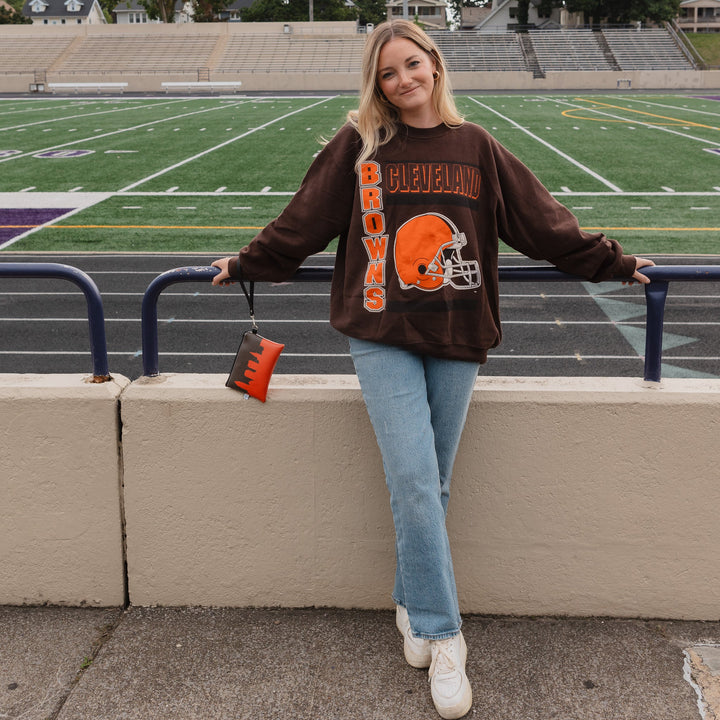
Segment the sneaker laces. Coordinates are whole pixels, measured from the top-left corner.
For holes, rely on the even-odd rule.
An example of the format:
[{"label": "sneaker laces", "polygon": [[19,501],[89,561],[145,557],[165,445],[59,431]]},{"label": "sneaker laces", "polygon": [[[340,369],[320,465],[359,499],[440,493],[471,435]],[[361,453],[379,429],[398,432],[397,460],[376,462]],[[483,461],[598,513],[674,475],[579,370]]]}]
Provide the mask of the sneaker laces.
[{"label": "sneaker laces", "polygon": [[453,638],[435,642],[434,647],[432,665],[429,672],[431,676],[446,676],[454,673],[458,671],[459,658],[456,657],[456,644]]}]

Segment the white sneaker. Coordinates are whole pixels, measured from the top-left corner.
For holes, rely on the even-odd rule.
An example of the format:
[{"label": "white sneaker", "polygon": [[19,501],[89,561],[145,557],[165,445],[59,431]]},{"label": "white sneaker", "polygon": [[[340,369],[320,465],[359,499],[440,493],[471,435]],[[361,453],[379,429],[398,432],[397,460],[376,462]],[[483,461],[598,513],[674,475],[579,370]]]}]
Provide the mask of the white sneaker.
[{"label": "white sneaker", "polygon": [[467,648],[462,633],[448,639],[431,641],[431,665],[429,671],[432,698],[438,713],[446,720],[454,720],[462,717],[468,713],[472,704],[472,690],[465,671]]},{"label": "white sneaker", "polygon": [[431,656],[430,641],[413,636],[410,626],[408,614],[406,608],[400,605],[396,605],[396,626],[403,636],[404,640],[404,655],[407,662],[412,666],[416,668],[426,668],[430,666],[431,662]]}]

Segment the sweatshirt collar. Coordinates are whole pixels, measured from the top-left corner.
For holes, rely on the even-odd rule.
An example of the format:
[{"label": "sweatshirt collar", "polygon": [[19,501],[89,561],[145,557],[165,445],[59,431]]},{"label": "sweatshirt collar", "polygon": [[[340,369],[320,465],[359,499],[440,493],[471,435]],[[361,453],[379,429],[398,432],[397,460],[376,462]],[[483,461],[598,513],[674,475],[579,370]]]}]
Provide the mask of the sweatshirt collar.
[{"label": "sweatshirt collar", "polygon": [[398,134],[402,136],[414,139],[424,139],[443,136],[449,129],[444,123],[443,123],[431,128],[420,128],[409,126],[404,124],[400,124]]}]

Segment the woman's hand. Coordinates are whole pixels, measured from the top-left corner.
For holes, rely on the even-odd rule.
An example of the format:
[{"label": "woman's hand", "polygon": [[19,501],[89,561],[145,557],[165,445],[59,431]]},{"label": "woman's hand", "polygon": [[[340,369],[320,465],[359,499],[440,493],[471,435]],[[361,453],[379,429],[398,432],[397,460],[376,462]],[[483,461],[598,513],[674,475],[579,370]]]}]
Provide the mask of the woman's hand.
[{"label": "woman's hand", "polygon": [[651,281],[647,276],[638,270],[643,267],[655,266],[654,262],[648,259],[636,257],[636,267],[631,280],[623,281],[623,284],[631,285],[635,281],[645,284],[649,284]]},{"label": "woman's hand", "polygon": [[219,285],[225,285],[230,284],[233,282],[228,271],[228,266],[232,257],[224,257],[226,258],[221,258],[211,263],[211,266],[221,269],[217,275],[213,277],[212,284],[216,286]]}]

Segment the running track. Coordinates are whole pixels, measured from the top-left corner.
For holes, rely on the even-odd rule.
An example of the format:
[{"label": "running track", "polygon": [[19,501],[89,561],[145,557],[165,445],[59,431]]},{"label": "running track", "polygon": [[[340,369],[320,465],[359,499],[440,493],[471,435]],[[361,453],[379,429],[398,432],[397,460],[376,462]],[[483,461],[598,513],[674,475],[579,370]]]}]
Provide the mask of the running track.
[{"label": "running track", "polygon": [[[480,373],[486,375],[535,376],[642,376],[645,304],[642,288],[610,283],[557,282],[540,284],[502,283],[501,293],[504,339]],[[71,282],[0,278],[0,373],[88,373],[92,371],[84,297]],[[242,331],[249,326],[246,303],[238,287],[214,288],[208,283],[182,283],[166,289],[158,304],[160,372],[228,373]],[[141,344],[141,305],[144,292],[154,277],[174,267],[208,265],[216,256],[143,254],[29,254],[7,251],[0,255],[0,262],[58,262],[81,268],[93,278],[103,296],[110,371],[134,379],[142,375]],[[259,284],[256,289],[256,315],[262,332],[287,346],[277,366],[276,373],[353,373],[345,339],[328,325],[329,283],[290,283],[281,285]],[[720,377],[720,283],[673,283],[667,305],[663,377]],[[664,264],[720,264],[720,256],[684,257],[653,257]],[[500,264],[529,265],[528,259],[505,255]],[[311,265],[332,264],[332,255],[309,259]]]}]

